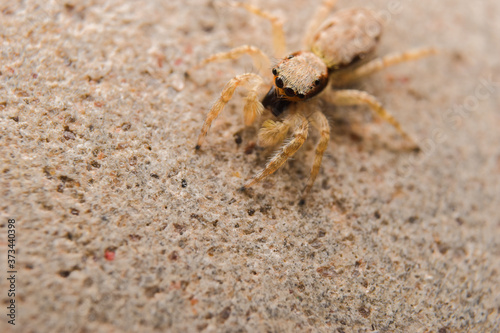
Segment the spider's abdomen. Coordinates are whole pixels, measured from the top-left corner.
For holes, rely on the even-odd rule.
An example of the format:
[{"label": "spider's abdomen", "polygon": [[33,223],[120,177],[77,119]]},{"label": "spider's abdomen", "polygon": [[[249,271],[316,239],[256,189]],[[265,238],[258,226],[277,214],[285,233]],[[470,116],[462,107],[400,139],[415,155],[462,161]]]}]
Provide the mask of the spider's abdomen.
[{"label": "spider's abdomen", "polygon": [[363,59],[374,51],[382,32],[382,25],[375,13],[370,10],[363,8],[354,8],[340,11],[339,11],[324,22],[313,36],[310,47],[313,53],[322,59],[330,70],[340,69],[355,63]]}]

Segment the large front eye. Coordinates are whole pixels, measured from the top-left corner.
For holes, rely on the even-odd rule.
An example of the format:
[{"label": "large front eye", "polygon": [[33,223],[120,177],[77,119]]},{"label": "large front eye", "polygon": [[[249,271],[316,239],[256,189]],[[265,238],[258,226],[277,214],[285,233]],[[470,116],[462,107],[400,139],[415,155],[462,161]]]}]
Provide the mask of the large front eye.
[{"label": "large front eye", "polygon": [[295,95],[295,93],[293,89],[291,88],[285,88],[284,90],[286,95],[290,97],[296,96]]},{"label": "large front eye", "polygon": [[283,79],[282,81],[281,77],[277,77],[275,81],[276,86],[279,88],[283,88],[284,84]]}]

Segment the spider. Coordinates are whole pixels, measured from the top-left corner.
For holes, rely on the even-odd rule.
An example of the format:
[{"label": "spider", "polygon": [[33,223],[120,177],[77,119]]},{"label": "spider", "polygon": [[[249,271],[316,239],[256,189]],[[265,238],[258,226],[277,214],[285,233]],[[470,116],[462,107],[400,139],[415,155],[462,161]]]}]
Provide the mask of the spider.
[{"label": "spider", "polygon": [[[297,152],[307,138],[310,127],[315,128],[320,134],[309,179],[302,193],[301,205],[311,189],[319,171],[322,159],[330,138],[330,128],[327,119],[320,109],[319,98],[336,105],[353,105],[366,104],[380,117],[390,123],[414,148],[419,148],[397,121],[381,104],[375,97],[363,91],[338,88],[344,85],[392,65],[420,58],[435,53],[434,48],[425,48],[387,55],[381,58],[372,58],[382,32],[381,21],[374,12],[365,8],[354,8],[341,10],[328,17],[337,0],[324,0],[315,15],[305,35],[304,42],[308,50],[295,52],[285,56],[286,46],[282,23],[277,17],[252,5],[241,3],[231,3],[230,5],[243,8],[252,13],[269,20],[272,26],[272,33],[274,56],[281,61],[272,67],[269,57],[257,47],[244,45],[222,53],[217,53],[201,62],[196,68],[215,61],[234,59],[246,54],[250,55],[262,74],[246,73],[236,76],[227,83],[205,119],[195,149],[199,150],[212,123],[232,97],[237,87],[246,85],[249,89],[243,110],[245,125],[250,125],[266,110],[270,111],[275,118],[264,121],[258,135],[259,144],[264,147],[271,147],[282,143],[281,147],[269,161],[265,168],[244,184],[241,190],[245,190],[272,174]],[[270,90],[260,101],[259,90],[263,87]],[[265,80],[272,80],[270,87]]]}]

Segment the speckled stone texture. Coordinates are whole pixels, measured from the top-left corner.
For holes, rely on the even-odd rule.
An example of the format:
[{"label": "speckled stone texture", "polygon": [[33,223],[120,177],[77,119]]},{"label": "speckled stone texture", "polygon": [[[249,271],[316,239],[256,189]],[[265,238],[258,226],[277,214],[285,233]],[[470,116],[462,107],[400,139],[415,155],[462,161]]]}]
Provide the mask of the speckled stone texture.
[{"label": "speckled stone texture", "polygon": [[[226,8],[210,0],[168,1],[4,1],[0,2],[0,271],[0,332],[499,332],[500,326],[500,18],[500,3],[496,0],[471,1],[339,0],[338,8],[365,6],[387,14],[379,55],[433,44],[442,50],[439,55],[394,67],[368,77],[355,87],[376,95],[424,149],[419,155],[399,149],[404,142],[391,126],[375,117],[367,108],[323,106],[333,132],[318,178],[304,207],[297,204],[309,174],[317,134],[311,133],[311,139],[282,169],[244,194],[236,190],[266,164],[269,152],[254,146],[256,128],[244,130],[239,146],[233,135],[243,129],[244,88],[238,92],[214,124],[200,152],[193,149],[207,110],[231,76],[255,70],[249,58],[212,64],[186,75],[186,71],[207,56],[244,44],[253,44],[271,53],[270,24],[237,8]],[[259,1],[251,2],[284,18],[289,51],[300,50],[303,32],[319,1]],[[6,323],[7,286],[6,277],[7,218],[17,220],[18,315],[15,328]]]}]

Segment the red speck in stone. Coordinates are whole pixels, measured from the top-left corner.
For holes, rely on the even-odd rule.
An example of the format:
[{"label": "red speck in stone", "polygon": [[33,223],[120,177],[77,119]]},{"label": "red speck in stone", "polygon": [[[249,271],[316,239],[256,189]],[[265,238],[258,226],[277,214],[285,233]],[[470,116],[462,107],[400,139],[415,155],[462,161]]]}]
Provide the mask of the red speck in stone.
[{"label": "red speck in stone", "polygon": [[156,54],[156,58],[158,67],[162,68],[163,66],[163,64],[166,59],[165,55],[161,54]]},{"label": "red speck in stone", "polygon": [[408,83],[410,80],[410,78],[408,77],[401,77],[400,80],[402,83]]},{"label": "red speck in stone", "polygon": [[181,65],[183,61],[182,58],[179,58],[175,60],[174,64],[177,66]]},{"label": "red speck in stone", "polygon": [[398,77],[396,77],[390,74],[389,73],[386,77],[387,81],[391,83],[399,82],[400,83],[405,84],[409,82],[410,80],[410,78],[406,76]]},{"label": "red speck in stone", "polygon": [[104,255],[106,260],[111,261],[113,261],[115,257],[115,252],[110,250],[106,250]]}]

